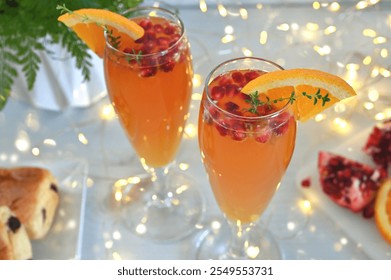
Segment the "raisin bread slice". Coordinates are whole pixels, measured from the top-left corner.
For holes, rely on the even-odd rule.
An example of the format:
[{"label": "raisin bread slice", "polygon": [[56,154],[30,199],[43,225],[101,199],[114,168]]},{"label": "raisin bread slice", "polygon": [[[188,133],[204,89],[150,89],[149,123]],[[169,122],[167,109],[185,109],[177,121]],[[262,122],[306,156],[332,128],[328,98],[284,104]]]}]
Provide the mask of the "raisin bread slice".
[{"label": "raisin bread slice", "polygon": [[0,206],[0,260],[23,260],[32,258],[32,249],[31,245],[30,240],[25,229],[23,225],[17,217],[11,211],[7,206]]},{"label": "raisin bread slice", "polygon": [[20,167],[9,169],[0,169],[0,205],[6,205],[11,209],[20,220],[25,227],[31,240],[43,238],[49,230],[53,221],[59,201],[59,194],[56,180],[52,174],[47,169],[35,167]]}]

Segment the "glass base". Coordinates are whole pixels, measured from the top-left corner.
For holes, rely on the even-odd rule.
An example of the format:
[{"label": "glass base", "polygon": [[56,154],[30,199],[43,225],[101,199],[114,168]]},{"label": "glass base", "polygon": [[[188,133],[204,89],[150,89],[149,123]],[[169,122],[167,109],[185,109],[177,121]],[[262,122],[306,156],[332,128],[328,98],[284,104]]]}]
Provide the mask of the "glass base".
[{"label": "glass base", "polygon": [[204,203],[203,198],[193,180],[185,174],[178,172],[173,172],[167,176],[164,193],[159,193],[154,183],[150,180],[142,180],[139,184],[133,185],[128,194],[124,197],[121,207],[122,220],[127,227],[139,237],[145,239],[158,242],[168,242],[181,239],[189,235],[196,230],[196,226],[201,220],[204,210]]},{"label": "glass base", "polygon": [[232,232],[227,222],[222,219],[214,219],[207,224],[203,233],[197,245],[196,259],[203,259],[226,260],[252,260],[250,259],[259,260],[275,260],[282,259],[282,254],[279,246],[269,231],[262,224],[254,224],[249,231],[249,241],[243,249],[234,251],[230,246],[231,242],[231,236]]}]

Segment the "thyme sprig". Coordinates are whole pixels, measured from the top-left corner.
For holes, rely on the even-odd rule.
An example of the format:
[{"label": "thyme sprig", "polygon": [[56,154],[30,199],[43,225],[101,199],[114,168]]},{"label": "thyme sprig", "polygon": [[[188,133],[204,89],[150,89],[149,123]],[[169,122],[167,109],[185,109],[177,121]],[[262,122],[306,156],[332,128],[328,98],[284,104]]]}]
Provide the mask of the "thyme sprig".
[{"label": "thyme sprig", "polygon": [[322,107],[331,100],[329,97],[329,93],[322,95],[319,88],[316,93],[312,94],[305,92],[301,92],[298,97],[294,89],[289,97],[283,97],[272,99],[266,95],[265,97],[266,101],[260,100],[260,96],[258,91],[249,94],[249,98],[244,100],[252,106],[245,111],[255,114],[259,114],[258,107],[265,106],[271,107],[272,105],[277,103],[286,101],[288,103],[293,104],[298,98],[305,97],[308,99],[313,100],[313,106],[321,102]]}]

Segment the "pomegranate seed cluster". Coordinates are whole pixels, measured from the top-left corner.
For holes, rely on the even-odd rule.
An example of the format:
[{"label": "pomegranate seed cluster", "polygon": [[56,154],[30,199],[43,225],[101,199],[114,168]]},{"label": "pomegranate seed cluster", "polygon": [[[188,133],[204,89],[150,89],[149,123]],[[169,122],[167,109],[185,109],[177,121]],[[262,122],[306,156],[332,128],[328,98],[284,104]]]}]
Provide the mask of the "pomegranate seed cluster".
[{"label": "pomegranate seed cluster", "polygon": [[338,204],[348,208],[355,212],[360,212],[361,210],[364,217],[369,218],[373,216],[374,211],[373,207],[374,199],[379,188],[381,181],[387,177],[385,170],[381,168],[373,168],[365,164],[347,158],[342,156],[323,151],[319,153],[319,172],[322,188],[325,194]]},{"label": "pomegranate seed cluster", "polygon": [[241,141],[248,137],[252,137],[257,141],[261,143],[265,143],[269,141],[273,135],[278,136],[282,135],[288,130],[290,121],[294,118],[290,113],[284,112],[274,117],[261,119],[237,118],[234,116],[253,117],[266,115],[276,111],[276,108],[272,105],[263,105],[257,107],[257,114],[251,113],[247,110],[251,107],[249,103],[250,96],[241,92],[242,87],[252,80],[260,76],[264,72],[252,70],[239,70],[229,72],[219,76],[214,79],[209,86],[209,95],[214,104],[207,104],[204,113],[204,122],[210,125],[214,125],[220,135],[230,137],[234,140]]},{"label": "pomegranate seed cluster", "polygon": [[173,23],[163,19],[155,22],[147,18],[145,18],[138,21],[138,23],[144,30],[144,36],[135,41],[135,46],[131,48],[129,47],[124,48],[123,52],[135,55],[135,58],[128,60],[130,64],[137,65],[140,73],[138,74],[142,77],[151,77],[156,75],[158,71],[169,72],[173,71],[176,63],[185,59],[183,52],[186,46],[184,42],[178,42],[181,37],[181,28]]},{"label": "pomegranate seed cluster", "polygon": [[382,123],[374,127],[363,149],[365,153],[372,157],[375,164],[387,170],[391,161],[391,120],[387,120]]}]

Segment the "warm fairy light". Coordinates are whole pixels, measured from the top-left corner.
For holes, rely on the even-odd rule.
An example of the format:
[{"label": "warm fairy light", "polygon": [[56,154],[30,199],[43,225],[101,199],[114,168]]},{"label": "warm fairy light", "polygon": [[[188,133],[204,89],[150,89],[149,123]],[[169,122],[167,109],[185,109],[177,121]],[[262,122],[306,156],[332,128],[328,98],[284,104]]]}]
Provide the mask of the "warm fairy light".
[{"label": "warm fairy light", "polygon": [[373,78],[377,77],[379,74],[379,67],[375,66],[372,70],[370,76]]},{"label": "warm fairy light", "polygon": [[255,259],[258,256],[260,252],[260,248],[257,246],[249,246],[246,248],[246,252],[247,256],[251,259]]},{"label": "warm fairy light", "polygon": [[14,144],[17,149],[22,152],[24,152],[30,149],[30,140],[27,133],[24,131],[20,131],[18,134],[18,135],[17,139],[16,139]]},{"label": "warm fairy light", "polygon": [[369,100],[372,101],[369,103],[374,104],[371,102],[375,102],[379,99],[379,95],[380,96],[378,91],[375,89],[371,89],[370,91],[369,89],[368,96],[367,94]]},{"label": "warm fairy light", "polygon": [[227,25],[226,27],[225,25],[224,32],[227,34],[233,34],[234,33],[234,29],[233,26],[229,25]]},{"label": "warm fairy light", "polygon": [[342,237],[340,240],[340,243],[343,245],[347,245],[348,243],[348,239],[346,237]]},{"label": "warm fairy light", "polygon": [[51,146],[55,146],[57,145],[55,140],[54,139],[46,138],[48,139],[44,139],[43,143],[46,145]]},{"label": "warm fairy light", "polygon": [[329,10],[333,12],[336,12],[340,10],[340,4],[337,2],[332,2],[329,7]]},{"label": "warm fairy light", "polygon": [[349,81],[353,81],[357,79],[358,75],[357,71],[360,69],[360,64],[350,63],[346,65],[347,73],[347,78]]},{"label": "warm fairy light", "polygon": [[258,8],[260,11],[263,7],[263,4],[259,3],[256,5],[257,10]]},{"label": "warm fairy light", "polygon": [[242,53],[246,56],[252,56],[253,55],[252,51],[247,48],[244,47],[240,50],[242,50]]},{"label": "warm fairy light", "polygon": [[336,113],[344,113],[346,110],[346,104],[342,102],[338,102],[336,105],[335,103],[334,110]]},{"label": "warm fairy light", "polygon": [[94,184],[94,180],[90,177],[88,177],[86,181],[86,184],[88,188],[92,187]]},{"label": "warm fairy light", "polygon": [[356,9],[359,10],[367,8],[370,4],[366,1],[359,1],[356,5]]},{"label": "warm fairy light", "polygon": [[137,176],[133,176],[135,177],[128,177],[126,181],[127,181],[128,184],[137,184],[141,182],[141,178]]},{"label": "warm fairy light", "polygon": [[179,163],[178,167],[179,167],[180,170],[185,171],[189,169],[189,164],[187,163]]},{"label": "warm fairy light", "polygon": [[[188,190],[190,186],[186,184],[184,184],[180,186],[175,190],[175,192],[178,196],[179,195],[183,193]],[[179,201],[176,198],[174,205],[176,202],[179,206]]]},{"label": "warm fairy light", "polygon": [[372,60],[372,57],[371,56],[367,56],[363,59],[362,63],[365,65],[367,65],[371,64]]},{"label": "warm fairy light", "polygon": [[383,58],[387,58],[388,56],[388,49],[384,48],[380,50],[380,56]]},{"label": "warm fairy light", "polygon": [[121,255],[117,252],[113,252],[112,255],[114,260],[122,260],[122,259]]},{"label": "warm fairy light", "polygon": [[367,111],[373,110],[375,106],[374,103],[370,102],[364,102],[363,105],[364,109],[369,110]]},{"label": "warm fairy light", "polygon": [[207,12],[207,5],[205,0],[200,0],[199,5],[201,11],[203,12]]},{"label": "warm fairy light", "polygon": [[381,67],[380,69],[379,67],[379,72],[383,77],[388,78],[391,76],[391,74],[390,70],[389,70],[385,68]]},{"label": "warm fairy light", "polygon": [[306,24],[306,28],[311,31],[315,31],[319,30],[319,25],[317,23],[309,22]]},{"label": "warm fairy light", "polygon": [[86,145],[88,144],[88,140],[84,134],[80,132],[79,134],[78,132],[78,139],[82,144]]},{"label": "warm fairy light", "polygon": [[345,120],[341,118],[337,117],[333,120],[333,122],[334,128],[339,132],[342,134],[348,133],[350,129],[350,127],[349,123]]},{"label": "warm fairy light", "polygon": [[329,26],[324,30],[324,34],[327,35],[329,35],[335,32],[336,32],[337,29],[336,26]]},{"label": "warm fairy light", "polygon": [[141,223],[137,225],[136,228],[136,232],[141,235],[146,233],[147,229],[145,225],[146,224]]},{"label": "warm fairy light", "polygon": [[326,119],[326,115],[322,113],[315,115],[314,119],[316,122],[320,122]]},{"label": "warm fairy light", "polygon": [[263,31],[261,32],[260,33],[260,37],[259,41],[261,45],[265,45],[267,42],[268,35],[267,31]]},{"label": "warm fairy light", "polygon": [[289,24],[285,23],[283,23],[277,26],[277,28],[278,30],[283,31],[288,31],[290,28]]},{"label": "warm fairy light", "polygon": [[313,48],[319,55],[323,56],[327,55],[331,53],[331,49],[330,46],[326,45],[321,47],[317,45],[316,44]]},{"label": "warm fairy light", "polygon": [[377,32],[376,31],[372,29],[367,28],[363,30],[362,34],[367,37],[371,37],[373,38],[377,36]]},{"label": "warm fairy light", "polygon": [[350,63],[346,65],[346,69],[349,71],[356,71],[360,69],[360,65],[358,64],[352,63]]},{"label": "warm fairy light", "polygon": [[121,178],[123,179],[118,179],[114,184],[114,185],[116,188],[120,188],[125,186],[128,184],[128,180],[126,179]]},{"label": "warm fairy light", "polygon": [[226,17],[228,13],[227,9],[221,4],[220,3],[217,7],[218,10],[220,15],[223,17]]},{"label": "warm fairy light", "polygon": [[200,93],[193,93],[192,96],[192,100],[199,101],[202,99],[202,94]]},{"label": "warm fairy light", "polygon": [[115,201],[120,202],[122,200],[123,194],[121,190],[116,190],[114,194],[114,197]]},{"label": "warm fairy light", "polygon": [[312,208],[311,203],[309,200],[301,200],[299,203],[300,209],[301,209],[303,213],[308,213],[310,212]]},{"label": "warm fairy light", "polygon": [[240,8],[239,12],[241,16],[241,17],[243,20],[247,20],[248,18],[248,13],[246,9],[244,8]]},{"label": "warm fairy light", "polygon": [[114,231],[112,235],[114,240],[120,240],[121,238],[121,233],[118,231]]},{"label": "warm fairy light", "polygon": [[221,38],[221,42],[225,44],[225,43],[229,43],[235,40],[235,37],[233,36],[234,35],[228,34],[226,35]]},{"label": "warm fairy light", "polygon": [[39,156],[40,152],[39,148],[35,147],[31,150],[31,151],[34,156]]},{"label": "warm fairy light", "polygon": [[312,7],[313,5],[313,9],[317,10],[321,8],[321,4],[317,1],[315,1],[314,3],[313,1]]},{"label": "warm fairy light", "polygon": [[384,112],[381,112],[377,113],[374,117],[374,119],[378,121],[382,121],[386,119],[387,117],[385,113]]},{"label": "warm fairy light", "polygon": [[100,113],[100,118],[103,120],[111,120],[115,119],[116,116],[115,111],[112,105],[110,104],[106,104],[102,106]]},{"label": "warm fairy light", "polygon": [[379,36],[373,39],[373,43],[379,45],[377,44],[382,44],[387,42],[387,38],[386,38],[382,36]]},{"label": "warm fairy light", "polygon": [[196,88],[201,86],[202,84],[202,76],[199,74],[194,74],[193,77],[192,81],[193,83],[193,87]]},{"label": "warm fairy light", "polygon": [[192,123],[188,123],[185,127],[185,133],[184,137],[187,139],[189,139],[193,138],[197,136],[197,129],[196,125],[195,125]]}]

